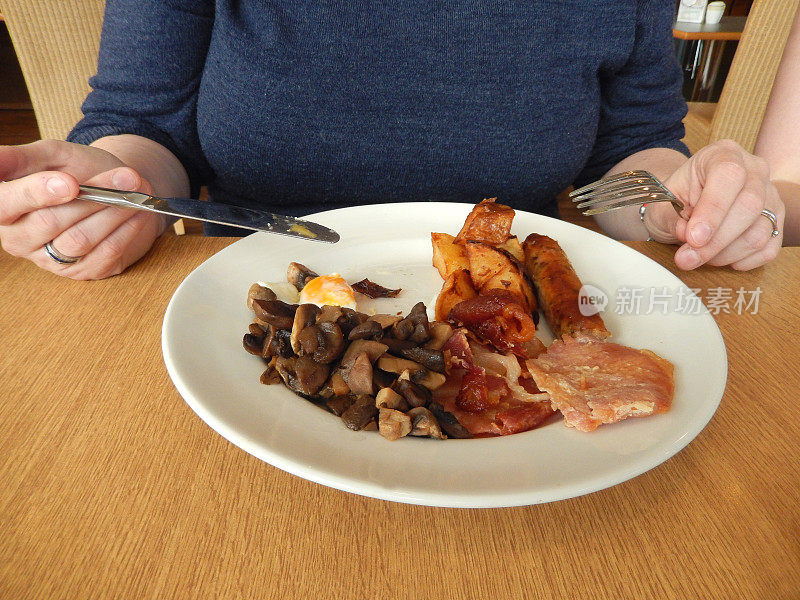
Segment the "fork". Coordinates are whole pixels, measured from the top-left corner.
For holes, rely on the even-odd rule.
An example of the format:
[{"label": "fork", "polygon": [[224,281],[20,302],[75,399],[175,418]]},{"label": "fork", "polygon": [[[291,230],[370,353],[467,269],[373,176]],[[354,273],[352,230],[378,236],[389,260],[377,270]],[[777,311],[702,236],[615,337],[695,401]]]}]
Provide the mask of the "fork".
[{"label": "fork", "polygon": [[680,216],[685,205],[673,194],[650,172],[642,170],[636,170],[622,173],[614,176],[596,181],[571,192],[567,195],[577,204],[576,208],[584,209],[583,214],[589,216],[630,206],[641,205],[657,202],[670,202]]}]

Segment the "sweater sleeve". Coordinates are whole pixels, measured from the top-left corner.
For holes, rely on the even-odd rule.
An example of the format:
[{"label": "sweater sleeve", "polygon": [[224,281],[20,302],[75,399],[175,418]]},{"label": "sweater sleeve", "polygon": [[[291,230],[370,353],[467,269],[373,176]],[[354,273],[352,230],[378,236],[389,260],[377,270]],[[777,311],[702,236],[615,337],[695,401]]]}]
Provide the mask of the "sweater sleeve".
[{"label": "sweater sleeve", "polygon": [[69,134],[68,141],[89,144],[102,137],[121,134],[134,134],[154,140],[171,151],[186,169],[194,196],[210,176],[210,169],[200,147],[196,122],[197,96],[213,25],[213,0],[107,0],[98,59],[98,72],[89,81],[92,90],[82,105],[84,116]]},{"label": "sweater sleeve", "polygon": [[596,141],[587,164],[575,181],[577,187],[600,178],[617,163],[636,152],[652,148],[670,148],[689,155],[689,150],[681,140],[684,135],[683,119],[688,108],[682,94],[683,76],[676,57],[672,35],[674,3],[661,0],[638,0],[634,44],[628,60],[621,68],[600,73],[601,108]]}]

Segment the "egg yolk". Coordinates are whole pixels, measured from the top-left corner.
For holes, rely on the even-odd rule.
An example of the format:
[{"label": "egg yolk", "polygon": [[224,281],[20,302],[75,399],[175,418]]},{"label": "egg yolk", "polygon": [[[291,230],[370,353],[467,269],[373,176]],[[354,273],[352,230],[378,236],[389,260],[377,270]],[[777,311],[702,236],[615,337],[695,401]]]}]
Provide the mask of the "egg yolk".
[{"label": "egg yolk", "polygon": [[314,304],[318,306],[331,305],[339,306],[356,310],[356,304],[354,291],[339,274],[332,274],[313,278],[305,285],[300,293],[299,300],[300,304],[309,303]]}]

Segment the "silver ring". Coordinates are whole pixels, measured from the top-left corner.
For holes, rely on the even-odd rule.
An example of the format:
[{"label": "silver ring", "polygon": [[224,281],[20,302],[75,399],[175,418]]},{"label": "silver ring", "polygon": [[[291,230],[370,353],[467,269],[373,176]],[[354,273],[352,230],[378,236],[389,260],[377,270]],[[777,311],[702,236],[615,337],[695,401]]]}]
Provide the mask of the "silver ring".
[{"label": "silver ring", "polygon": [[771,236],[774,237],[778,236],[780,232],[779,231],[777,225],[777,216],[771,211],[767,209],[762,209],[759,214],[770,220],[772,225],[772,229]]},{"label": "silver ring", "polygon": [[79,261],[83,256],[73,257],[64,255],[54,248],[51,241],[44,245],[44,249],[47,254],[55,261],[61,264],[73,264]]}]

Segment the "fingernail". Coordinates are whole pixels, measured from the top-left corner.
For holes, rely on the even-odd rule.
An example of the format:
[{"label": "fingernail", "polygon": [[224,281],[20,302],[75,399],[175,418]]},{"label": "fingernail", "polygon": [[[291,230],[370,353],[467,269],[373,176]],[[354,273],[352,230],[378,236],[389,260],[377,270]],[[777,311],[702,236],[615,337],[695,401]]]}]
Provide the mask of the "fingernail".
[{"label": "fingernail", "polygon": [[135,187],[136,183],[135,179],[129,171],[123,170],[125,171],[119,171],[113,174],[112,181],[113,186],[118,189],[129,190]]},{"label": "fingernail", "polygon": [[701,264],[702,260],[698,253],[693,249],[684,247],[679,250],[680,258],[686,269],[691,269],[695,268]]},{"label": "fingernail", "polygon": [[700,222],[693,225],[691,231],[693,241],[698,245],[703,245],[711,238],[712,232],[711,227],[707,224],[703,222]]},{"label": "fingernail", "polygon": [[68,196],[69,192],[69,186],[63,180],[58,177],[51,177],[46,183],[46,187],[49,192],[54,196],[58,198],[64,198]]}]

